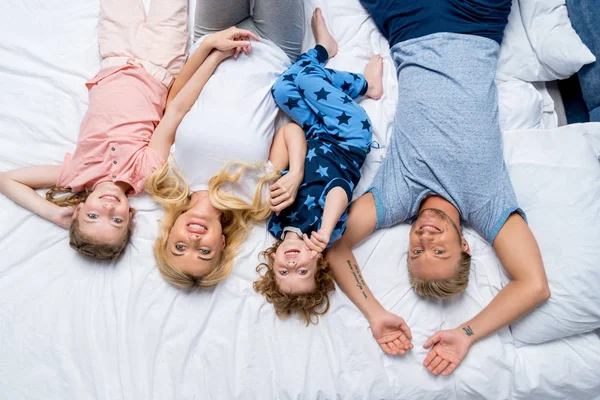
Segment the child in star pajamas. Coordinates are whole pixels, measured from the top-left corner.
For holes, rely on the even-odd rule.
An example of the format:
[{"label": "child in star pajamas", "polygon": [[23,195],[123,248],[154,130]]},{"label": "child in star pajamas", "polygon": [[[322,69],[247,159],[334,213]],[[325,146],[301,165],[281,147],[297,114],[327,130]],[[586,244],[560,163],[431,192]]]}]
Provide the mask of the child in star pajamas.
[{"label": "child in star pajamas", "polygon": [[[300,313],[308,325],[329,309],[328,293],[334,290],[333,279],[322,253],[344,233],[347,216],[347,210],[353,191],[361,177],[360,169],[370,149],[372,136],[372,127],[367,112],[353,100],[364,95],[378,100],[382,94],[382,57],[377,55],[371,58],[363,75],[326,68],[325,63],[337,53],[337,44],[327,29],[321,11],[317,8],[313,14],[312,23],[317,45],[305,53],[277,81],[271,90],[275,101],[294,122],[283,127],[288,138],[281,160],[270,160],[277,168],[288,169],[271,188],[272,215],[268,223],[268,230],[279,240],[262,254],[267,262],[256,267],[261,277],[254,284],[255,289],[274,305],[278,316],[288,316],[294,312]],[[294,146],[289,145],[292,135],[299,136]],[[276,138],[272,146],[278,146]]]}]

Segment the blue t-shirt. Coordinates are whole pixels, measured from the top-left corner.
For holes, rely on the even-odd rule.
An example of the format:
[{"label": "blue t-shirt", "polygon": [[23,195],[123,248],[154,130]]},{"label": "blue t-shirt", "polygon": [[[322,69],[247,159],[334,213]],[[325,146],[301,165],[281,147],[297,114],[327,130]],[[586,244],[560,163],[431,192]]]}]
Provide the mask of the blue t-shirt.
[{"label": "blue t-shirt", "polygon": [[[285,228],[295,228],[301,232],[310,235],[312,231],[320,230],[327,193],[336,187],[340,187],[346,192],[349,202],[352,198],[352,193],[361,177],[360,169],[366,158],[368,148],[363,149],[347,145],[328,134],[323,134],[307,139],[307,154],[305,162],[303,183],[299,188],[294,203],[280,212],[279,216],[272,214],[268,224],[268,229],[275,237],[283,239]],[[345,229],[347,218],[347,208],[336,225],[330,237],[329,246],[341,237]]]},{"label": "blue t-shirt", "polygon": [[374,195],[377,213],[377,229],[405,222],[412,222],[418,214],[420,204],[427,195],[437,194],[448,200],[459,210],[462,220],[471,226],[491,243],[511,213],[518,211],[524,218],[524,214],[519,208],[503,157],[501,133],[498,118],[497,91],[494,82],[499,46],[495,41],[478,36],[449,33],[438,33],[396,44],[391,50],[397,69],[399,95],[391,143],[370,190]]}]

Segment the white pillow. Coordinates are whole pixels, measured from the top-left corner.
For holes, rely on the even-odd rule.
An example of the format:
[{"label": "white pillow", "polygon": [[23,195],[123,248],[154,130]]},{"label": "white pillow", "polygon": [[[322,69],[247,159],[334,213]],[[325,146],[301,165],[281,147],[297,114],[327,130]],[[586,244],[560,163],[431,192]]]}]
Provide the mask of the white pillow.
[{"label": "white pillow", "polygon": [[532,47],[542,67],[537,80],[546,81],[560,79],[565,79],[578,72],[582,66],[595,61],[595,57],[583,43],[572,27],[567,11],[565,0],[519,0],[521,17],[526,32]]},{"label": "white pillow", "polygon": [[600,165],[590,138],[598,138],[600,134],[600,123],[569,125],[551,130],[529,130],[504,132],[504,156],[519,203],[527,215],[529,224],[540,246],[552,295],[547,302],[510,326],[516,343],[539,343],[593,330],[600,327]]},{"label": "white pillow", "polygon": [[542,116],[544,109],[544,100],[542,96],[531,83],[516,80],[497,83],[498,95],[499,118],[500,126],[503,131],[507,130],[522,129],[543,129]]}]

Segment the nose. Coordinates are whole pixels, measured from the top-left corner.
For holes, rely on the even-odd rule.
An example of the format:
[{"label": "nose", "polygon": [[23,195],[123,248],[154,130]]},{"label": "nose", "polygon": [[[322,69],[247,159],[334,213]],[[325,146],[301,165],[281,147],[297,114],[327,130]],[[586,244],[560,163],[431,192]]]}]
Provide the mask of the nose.
[{"label": "nose", "polygon": [[103,208],[108,209],[114,209],[115,207],[115,205],[111,203],[107,203],[109,202],[103,204]]},{"label": "nose", "polygon": [[290,259],[286,261],[286,264],[290,267],[291,267],[295,266],[297,262],[293,259]]},{"label": "nose", "polygon": [[199,240],[200,239],[200,235],[195,233],[189,233],[189,237],[190,241],[194,242],[195,241]]}]

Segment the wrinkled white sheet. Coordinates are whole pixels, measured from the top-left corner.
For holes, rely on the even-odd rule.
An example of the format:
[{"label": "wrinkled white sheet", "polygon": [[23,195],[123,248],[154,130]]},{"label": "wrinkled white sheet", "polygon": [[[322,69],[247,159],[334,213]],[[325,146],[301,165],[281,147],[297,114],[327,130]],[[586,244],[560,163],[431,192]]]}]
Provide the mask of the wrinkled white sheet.
[{"label": "wrinkled white sheet", "polygon": [[[475,345],[461,367],[450,377],[433,377],[421,365],[426,353],[421,344],[437,329],[453,327],[479,311],[501,287],[502,273],[491,248],[472,231],[466,231],[474,253],[472,282],[465,294],[450,301],[421,300],[409,289],[404,262],[407,226],[378,232],[355,251],[367,281],[385,306],[406,318],[413,330],[415,349],[404,357],[386,357],[372,339],[365,320],[341,292],[333,295],[331,312],[316,326],[305,327],[298,319],[278,320],[269,304],[251,289],[258,252],[272,240],[262,225],[255,228],[239,257],[232,276],[210,291],[186,294],[167,285],[156,270],[150,251],[161,211],[146,197],[135,199],[137,230],[130,248],[119,263],[107,265],[82,259],[68,247],[67,232],[0,198],[0,399],[220,399],[241,398],[376,399],[420,398],[433,399],[599,399],[600,339],[595,332],[539,345],[516,348],[507,328]],[[98,67],[96,32],[98,5],[96,0],[11,0],[0,2],[0,170],[29,165],[60,163],[65,152],[74,150],[79,124],[88,104],[84,81],[95,74]],[[372,53],[384,52],[386,96],[379,102],[364,101],[381,144],[389,138],[395,103],[396,83],[386,44],[357,0],[307,1],[307,8],[321,4],[341,48],[331,66],[359,71]],[[372,152],[365,170],[365,181],[372,179],[382,152]]]}]

